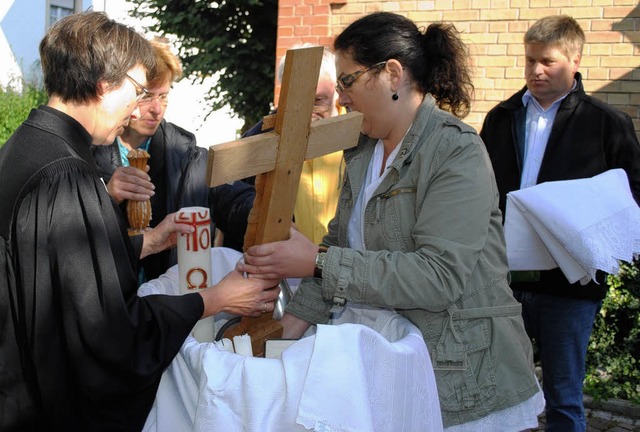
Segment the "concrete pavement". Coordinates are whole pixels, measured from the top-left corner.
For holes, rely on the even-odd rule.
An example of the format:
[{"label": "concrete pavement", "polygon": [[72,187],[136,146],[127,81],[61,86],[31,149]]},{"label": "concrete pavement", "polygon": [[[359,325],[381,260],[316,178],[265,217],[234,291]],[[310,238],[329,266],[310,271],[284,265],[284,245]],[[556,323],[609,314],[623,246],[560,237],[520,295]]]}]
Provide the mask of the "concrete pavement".
[{"label": "concrete pavement", "polygon": [[[584,401],[587,418],[587,432],[640,432],[640,406],[626,401],[616,400],[611,400],[596,402],[590,396],[585,396]],[[543,432],[545,423],[544,415],[540,417],[540,423],[538,428],[532,430],[532,432]]]}]

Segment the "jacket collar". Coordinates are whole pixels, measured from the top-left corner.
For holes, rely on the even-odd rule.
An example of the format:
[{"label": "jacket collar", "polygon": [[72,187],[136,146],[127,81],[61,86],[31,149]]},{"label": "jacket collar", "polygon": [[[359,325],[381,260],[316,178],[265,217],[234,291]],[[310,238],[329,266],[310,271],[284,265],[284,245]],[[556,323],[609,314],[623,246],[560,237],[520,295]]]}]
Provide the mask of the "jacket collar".
[{"label": "jacket collar", "polygon": [[[428,127],[432,127],[433,116],[436,109],[435,99],[430,95],[426,95],[421,105],[418,109],[414,121],[402,142],[401,146],[395,159],[389,167],[390,171],[377,190],[382,191],[388,190],[397,180],[399,173],[404,165],[409,164],[412,160],[415,154],[423,142],[420,138]],[[371,138],[365,135],[361,134],[358,144],[355,148],[348,149],[344,151],[344,158],[347,165],[347,170],[352,187],[362,184],[366,170],[361,164],[367,165],[371,157],[378,139]],[[357,199],[358,190],[354,190],[354,199]],[[363,162],[358,162],[361,158]]]},{"label": "jacket collar", "polygon": [[[431,95],[427,94],[417,111],[413,122],[403,140],[400,149],[396,158],[390,166],[399,171],[402,165],[411,161],[420,142],[419,138],[427,127],[432,118],[432,114],[436,108],[435,100]],[[357,156],[371,153],[378,140],[361,134],[358,145],[354,148],[344,151],[345,162],[349,162]]]},{"label": "jacket collar", "polygon": [[422,103],[417,111],[413,122],[402,143],[398,155],[391,166],[400,172],[402,165],[410,163],[419,147],[422,142],[419,138],[425,135],[424,131],[430,126],[436,106],[435,99],[428,93],[424,98]]},{"label": "jacket collar", "polygon": [[157,178],[155,177],[161,175],[164,169],[166,148],[167,144],[166,125],[166,121],[163,119],[155,133],[151,138],[151,139],[148,151],[153,162],[149,164],[150,166],[150,170],[148,174],[151,178]]},{"label": "jacket collar", "polygon": [[[562,110],[566,109],[569,110],[575,107],[584,94],[584,91],[582,81],[582,77],[580,72],[576,72],[574,77],[576,84],[562,102],[559,109]],[[527,89],[526,85],[518,92],[508,99],[498,104],[499,107],[509,110],[516,110],[523,107],[522,98]]]},{"label": "jacket collar", "polygon": [[72,117],[60,111],[45,105],[41,105],[37,110],[33,110],[30,116],[25,122],[39,128],[43,128],[49,132],[63,139],[74,152],[97,171],[98,169],[93,155],[91,150],[92,138],[88,131],[76,120]]}]

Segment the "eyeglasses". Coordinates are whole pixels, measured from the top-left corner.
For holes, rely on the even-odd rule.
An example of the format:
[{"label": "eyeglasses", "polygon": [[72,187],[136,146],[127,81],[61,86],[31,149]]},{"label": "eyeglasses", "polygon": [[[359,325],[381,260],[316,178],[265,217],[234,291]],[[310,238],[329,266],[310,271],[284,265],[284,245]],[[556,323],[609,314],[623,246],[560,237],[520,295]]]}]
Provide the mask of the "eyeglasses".
[{"label": "eyeglasses", "polygon": [[126,74],[126,77],[133,83],[136,88],[136,100],[137,102],[141,102],[145,97],[149,97],[153,98],[148,90],[148,89],[143,86],[129,75],[130,74]]},{"label": "eyeglasses", "polygon": [[313,108],[312,113],[319,114],[324,114],[330,111],[332,107],[327,105],[314,105]]},{"label": "eyeglasses", "polygon": [[157,99],[160,105],[165,106],[168,104],[168,93],[155,94],[151,93],[145,93],[142,98],[138,100],[138,104],[143,106],[150,105],[153,101]]},{"label": "eyeglasses", "polygon": [[339,78],[336,83],[336,90],[341,93],[345,92],[347,88],[353,85],[353,84],[360,76],[373,69],[378,68],[385,65],[387,61],[383,61],[375,64],[370,67],[361,69],[350,74]]}]

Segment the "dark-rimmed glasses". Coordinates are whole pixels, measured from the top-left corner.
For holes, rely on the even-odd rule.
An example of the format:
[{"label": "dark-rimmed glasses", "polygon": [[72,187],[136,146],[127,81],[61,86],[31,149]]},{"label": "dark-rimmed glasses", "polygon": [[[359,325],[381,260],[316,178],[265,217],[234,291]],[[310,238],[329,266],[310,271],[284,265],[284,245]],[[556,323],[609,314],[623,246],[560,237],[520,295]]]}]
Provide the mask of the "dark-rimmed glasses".
[{"label": "dark-rimmed glasses", "polygon": [[336,91],[342,93],[346,91],[360,76],[373,69],[378,68],[385,65],[387,61],[383,61],[375,64],[369,67],[358,70],[348,75],[338,78],[336,84]]},{"label": "dark-rimmed glasses", "polygon": [[133,83],[135,88],[136,88],[136,102],[140,102],[143,98],[147,97],[151,97],[152,100],[153,96],[152,96],[147,88],[143,86],[128,74],[125,74],[128,79]]}]

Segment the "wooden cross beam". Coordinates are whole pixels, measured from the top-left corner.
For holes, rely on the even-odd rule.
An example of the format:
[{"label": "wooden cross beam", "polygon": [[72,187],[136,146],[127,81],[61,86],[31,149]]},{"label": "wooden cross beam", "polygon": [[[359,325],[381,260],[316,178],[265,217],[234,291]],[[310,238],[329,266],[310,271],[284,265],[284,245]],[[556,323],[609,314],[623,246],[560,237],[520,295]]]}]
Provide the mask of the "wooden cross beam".
[{"label": "wooden cross beam", "polygon": [[[287,50],[278,108],[273,131],[250,137],[210,147],[207,176],[210,187],[256,175],[256,197],[249,219],[244,245],[245,250],[253,245],[288,239],[303,162],[310,159],[356,146],[362,121],[362,113],[353,112],[340,116],[316,121],[311,124],[311,119],[323,50],[322,46]],[[239,325],[226,331],[225,338],[248,333],[251,337],[255,356],[263,355],[265,339],[282,337],[282,328],[269,314],[259,318],[243,317]]]}]

